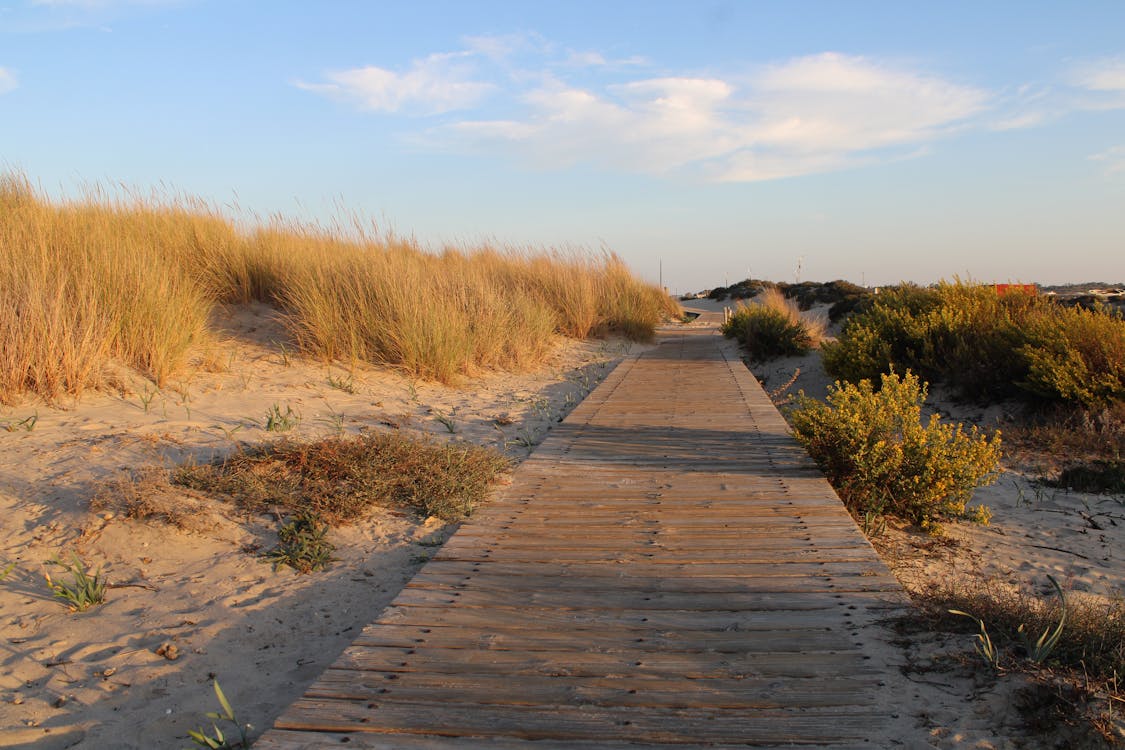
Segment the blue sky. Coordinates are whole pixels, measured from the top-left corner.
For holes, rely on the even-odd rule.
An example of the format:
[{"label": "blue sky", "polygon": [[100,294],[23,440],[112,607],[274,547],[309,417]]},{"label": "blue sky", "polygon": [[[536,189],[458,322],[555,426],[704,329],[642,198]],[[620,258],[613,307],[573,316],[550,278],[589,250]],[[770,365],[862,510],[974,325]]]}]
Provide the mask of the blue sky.
[{"label": "blue sky", "polygon": [[872,284],[952,278],[1050,283],[1125,280],[1125,8],[1122,2],[553,2],[434,2],[131,0],[0,0],[0,169],[18,169],[52,195],[73,194],[92,182],[181,191],[263,216],[276,213],[325,221],[342,206],[431,246],[478,243],[614,250],[645,277],[684,292],[753,276],[785,280],[847,279]]}]

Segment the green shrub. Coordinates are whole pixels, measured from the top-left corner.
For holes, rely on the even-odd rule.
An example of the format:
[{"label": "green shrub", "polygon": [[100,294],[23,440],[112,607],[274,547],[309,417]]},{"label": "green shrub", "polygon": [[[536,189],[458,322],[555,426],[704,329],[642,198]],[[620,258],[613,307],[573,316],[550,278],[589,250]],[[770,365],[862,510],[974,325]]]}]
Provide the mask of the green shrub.
[{"label": "green shrub", "polygon": [[1062,470],[1058,479],[1050,484],[1078,492],[1111,493],[1117,494],[1125,493],[1125,461],[1121,460],[1097,461],[1070,466]]},{"label": "green shrub", "polygon": [[1077,403],[1090,408],[1125,399],[1125,321],[1105,308],[1090,310],[1079,307],[1065,308],[1059,307],[1054,315],[1037,317],[1025,330],[1026,342],[1017,351],[1026,369],[1026,375],[1019,385],[1030,393],[1050,400]]},{"label": "green shrub", "polygon": [[777,289],[769,289],[761,296],[761,300],[747,305],[740,304],[733,314],[723,325],[721,330],[725,336],[734,338],[745,347],[752,360],[759,361],[781,356],[804,355],[820,342],[824,331],[823,320],[803,316],[792,301],[785,299]]},{"label": "green shrub", "polygon": [[975,487],[993,481],[1000,457],[1000,436],[988,439],[975,429],[965,433],[960,425],[943,424],[936,414],[923,426],[920,409],[926,395],[926,387],[909,372],[901,378],[892,373],[883,376],[877,393],[868,379],[856,385],[838,382],[829,392],[825,403],[802,395],[788,417],[796,436],[819,464],[849,509],[856,515],[891,514],[930,529],[942,519],[965,516],[965,506]]},{"label": "green shrub", "polygon": [[980,399],[1016,398],[1096,408],[1125,398],[1125,320],[1103,308],[1092,310],[1064,307],[1043,296],[1017,292],[999,295],[994,287],[957,282],[940,284],[927,290],[905,285],[885,292],[847,322],[838,341],[823,346],[825,368],[832,376],[854,383],[897,369],[909,369],[928,379],[944,381],[956,389],[963,398]]},{"label": "green shrub", "polygon": [[848,321],[836,342],[827,342],[821,347],[826,371],[834,377],[853,383],[866,379],[878,382],[879,377],[893,368],[908,369],[932,377],[928,369],[926,316],[940,304],[935,291],[905,284],[898,287],[886,288],[865,311],[858,313]]}]

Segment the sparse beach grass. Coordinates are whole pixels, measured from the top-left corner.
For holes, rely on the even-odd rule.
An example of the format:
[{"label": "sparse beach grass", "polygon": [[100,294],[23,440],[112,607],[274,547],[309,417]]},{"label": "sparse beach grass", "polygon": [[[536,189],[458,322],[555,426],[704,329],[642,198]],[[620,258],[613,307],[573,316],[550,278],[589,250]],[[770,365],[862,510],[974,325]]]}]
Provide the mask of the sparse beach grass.
[{"label": "sparse beach grass", "polygon": [[7,303],[0,311],[0,402],[10,402],[26,391],[50,400],[103,386],[106,364],[118,360],[161,385],[184,365],[190,348],[210,341],[208,322],[217,304],[262,301],[277,305],[300,353],[328,361],[361,361],[390,366],[419,377],[448,383],[487,370],[527,371],[541,365],[559,335],[579,338],[613,332],[637,339],[649,339],[662,318],[678,315],[678,307],[661,290],[636,278],[615,255],[566,254],[547,250],[502,251],[486,246],[429,253],[412,240],[366,230],[358,220],[325,228],[276,219],[267,226],[246,229],[199,199],[108,195],[96,190],[75,201],[53,202],[41,196],[21,174],[0,175],[0,293]]},{"label": "sparse beach grass", "polygon": [[305,514],[333,525],[352,523],[377,507],[405,507],[426,516],[436,516],[445,520],[462,520],[483,500],[496,479],[510,467],[506,458],[494,450],[467,443],[440,442],[391,432],[341,438],[333,437],[309,442],[287,441],[265,444],[210,463],[181,465],[172,474],[172,482],[188,488],[233,499],[243,509],[257,513],[278,507],[294,514]]}]

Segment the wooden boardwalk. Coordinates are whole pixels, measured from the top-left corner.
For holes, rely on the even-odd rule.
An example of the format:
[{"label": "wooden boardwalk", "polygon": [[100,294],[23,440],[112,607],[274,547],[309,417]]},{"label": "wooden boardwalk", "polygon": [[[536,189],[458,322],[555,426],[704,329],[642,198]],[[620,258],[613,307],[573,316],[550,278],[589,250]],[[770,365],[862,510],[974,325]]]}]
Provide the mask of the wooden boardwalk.
[{"label": "wooden boardwalk", "polygon": [[388,607],[256,744],[258,750],[333,748],[467,748],[518,749],[791,746],[882,747],[888,711],[903,697],[886,694],[887,650],[877,634],[877,619],[902,602],[900,589],[803,449],[794,442],[769,398],[713,328],[666,331],[658,347],[622,363],[518,468],[512,485],[457,532]]}]

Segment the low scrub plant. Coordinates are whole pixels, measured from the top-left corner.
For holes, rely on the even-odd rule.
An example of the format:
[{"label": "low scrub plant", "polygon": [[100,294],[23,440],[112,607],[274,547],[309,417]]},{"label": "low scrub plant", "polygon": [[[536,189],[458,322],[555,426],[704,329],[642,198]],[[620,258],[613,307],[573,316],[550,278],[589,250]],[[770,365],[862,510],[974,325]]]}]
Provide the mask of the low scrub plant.
[{"label": "low scrub plant", "polygon": [[1069,466],[1062,470],[1057,480],[1051,482],[1052,485],[1080,492],[1125,494],[1125,460],[1095,460],[1088,463]]},{"label": "low scrub plant", "polygon": [[920,614],[932,620],[932,624],[954,626],[954,620],[946,616],[950,610],[972,613],[973,618],[986,622],[992,631],[996,649],[1009,649],[1025,657],[1033,665],[1050,665],[1078,671],[1092,680],[1113,680],[1125,673],[1125,601],[1119,597],[1108,599],[1097,597],[1066,596],[1057,581],[1051,578],[1052,596],[1045,597],[989,579],[966,582],[943,582],[913,596]]},{"label": "low scrub plant", "polygon": [[73,552],[71,562],[64,562],[56,557],[48,562],[49,566],[60,567],[70,576],[68,580],[52,578],[49,570],[43,572],[48,587],[56,598],[60,599],[71,612],[82,612],[105,601],[108,584],[100,571],[90,574],[85,563]]},{"label": "low scrub plant", "polygon": [[771,288],[762,293],[759,298],[748,304],[740,304],[721,329],[723,334],[739,341],[746,349],[752,360],[760,361],[781,356],[803,355],[820,343],[824,336],[825,324],[822,318],[802,313],[794,302],[785,298],[779,290]]},{"label": "low scrub plant", "polygon": [[300,573],[309,573],[322,570],[331,562],[335,546],[327,538],[329,527],[314,514],[304,511],[281,525],[278,531],[278,545],[263,556],[274,564],[275,568],[281,565],[287,565]]},{"label": "low scrub plant", "polygon": [[173,482],[200,491],[227,496],[246,509],[259,512],[278,506],[296,514],[307,513],[332,525],[345,524],[358,520],[376,507],[395,506],[411,508],[421,514],[451,520],[463,519],[485,498],[492,485],[508,467],[507,459],[494,450],[465,443],[445,443],[393,433],[377,433],[353,437],[337,436],[309,442],[285,441],[243,450],[212,464],[185,464],[173,472]]},{"label": "low scrub plant", "polygon": [[925,425],[920,415],[927,388],[909,371],[901,377],[893,373],[882,376],[878,391],[868,379],[856,385],[839,382],[831,388],[824,402],[800,394],[788,415],[794,434],[815,459],[855,517],[887,514],[897,516],[928,529],[937,529],[942,519],[963,517],[974,488],[994,481],[1000,457],[1000,434],[989,439],[975,428],[965,431],[961,426],[944,423],[934,414]]}]

